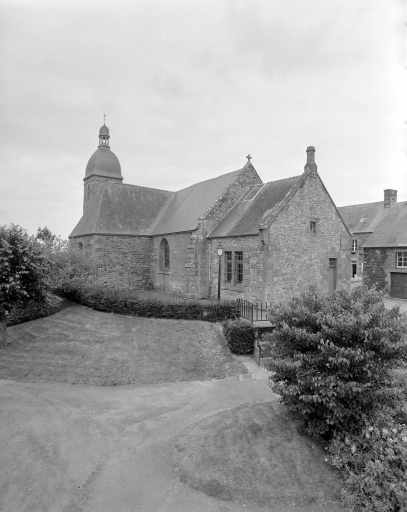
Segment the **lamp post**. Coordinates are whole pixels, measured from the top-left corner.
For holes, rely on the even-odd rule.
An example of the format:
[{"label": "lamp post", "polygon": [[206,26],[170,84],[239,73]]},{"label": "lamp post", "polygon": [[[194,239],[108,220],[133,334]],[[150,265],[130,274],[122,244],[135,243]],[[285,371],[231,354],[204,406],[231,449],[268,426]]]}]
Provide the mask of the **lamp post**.
[{"label": "lamp post", "polygon": [[223,250],[219,242],[219,245],[217,249],[218,259],[218,292],[217,299],[220,300],[221,280],[221,259],[223,252]]}]

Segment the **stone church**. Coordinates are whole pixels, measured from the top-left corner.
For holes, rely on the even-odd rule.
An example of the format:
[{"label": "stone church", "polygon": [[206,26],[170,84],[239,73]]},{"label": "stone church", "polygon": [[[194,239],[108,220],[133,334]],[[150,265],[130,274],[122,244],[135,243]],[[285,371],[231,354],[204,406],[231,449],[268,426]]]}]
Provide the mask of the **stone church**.
[{"label": "stone church", "polygon": [[306,148],[307,160],[302,174],[264,184],[250,161],[250,155],[243,168],[196,184],[175,192],[124,184],[119,161],[110,148],[109,130],[104,124],[99,131],[99,145],[87,163],[84,181],[83,215],[69,237],[82,249],[90,251],[99,262],[99,281],[110,286],[135,289],[157,289],[178,293],[186,297],[199,298],[218,297],[218,275],[220,275],[220,298],[240,298],[255,301],[272,301],[286,298],[310,283],[329,293],[339,287],[350,288],[350,234],[317,171],[314,146]]}]

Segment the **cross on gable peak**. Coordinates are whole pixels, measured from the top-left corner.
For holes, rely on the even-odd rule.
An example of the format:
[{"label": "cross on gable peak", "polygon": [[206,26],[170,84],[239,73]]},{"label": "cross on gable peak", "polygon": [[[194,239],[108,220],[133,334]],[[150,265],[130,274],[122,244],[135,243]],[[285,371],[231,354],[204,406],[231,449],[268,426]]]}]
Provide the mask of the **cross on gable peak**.
[{"label": "cross on gable peak", "polygon": [[247,158],[249,163],[250,163],[250,161],[252,158],[249,153],[246,157]]}]

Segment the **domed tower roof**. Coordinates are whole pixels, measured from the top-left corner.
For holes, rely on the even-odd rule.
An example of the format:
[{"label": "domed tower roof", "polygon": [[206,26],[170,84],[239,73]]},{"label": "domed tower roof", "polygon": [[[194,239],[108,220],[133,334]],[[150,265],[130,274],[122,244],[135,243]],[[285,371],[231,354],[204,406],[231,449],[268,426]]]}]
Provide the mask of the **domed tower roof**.
[{"label": "domed tower roof", "polygon": [[99,135],[108,135],[109,137],[109,131],[108,127],[104,124],[100,129],[99,131]]},{"label": "domed tower roof", "polygon": [[90,158],[86,167],[85,180],[93,176],[106,179],[111,178],[112,180],[107,181],[122,181],[121,168],[119,160],[109,147],[109,140],[110,138],[108,126],[104,125],[99,129],[99,146]]}]

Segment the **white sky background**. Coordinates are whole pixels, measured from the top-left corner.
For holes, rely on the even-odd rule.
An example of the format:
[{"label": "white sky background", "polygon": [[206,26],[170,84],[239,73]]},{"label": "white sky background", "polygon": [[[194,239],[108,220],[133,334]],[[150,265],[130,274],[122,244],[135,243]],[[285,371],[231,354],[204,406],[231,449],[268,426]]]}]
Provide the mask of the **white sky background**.
[{"label": "white sky background", "polygon": [[398,200],[407,200],[405,40],[405,6],[403,0],[218,0],[78,1],[0,0],[0,167],[0,225],[13,222],[26,228],[30,234],[46,225],[56,234],[67,237],[81,217],[85,166],[98,144],[98,132],[106,111],[112,150],[120,160],[124,182],[172,191],[243,167],[250,152],[253,164],[264,182],[301,174],[306,160],[306,146],[315,145],[319,173],[337,206],[380,201],[386,188],[398,189]]}]

